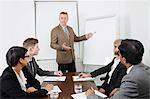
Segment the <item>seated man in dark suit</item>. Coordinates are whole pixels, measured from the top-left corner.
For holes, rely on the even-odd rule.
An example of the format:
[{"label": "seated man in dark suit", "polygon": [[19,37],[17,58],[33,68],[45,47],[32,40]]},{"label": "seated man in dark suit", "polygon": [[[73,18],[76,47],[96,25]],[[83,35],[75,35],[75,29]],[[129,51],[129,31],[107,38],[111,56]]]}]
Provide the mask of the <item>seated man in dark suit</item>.
[{"label": "seated man in dark suit", "polygon": [[113,49],[115,57],[114,58],[109,64],[90,73],[86,74],[84,73],[80,73],[79,76],[82,77],[92,77],[90,76],[94,77],[102,74],[107,73],[105,79],[104,77],[104,82],[99,90],[101,92],[107,95],[108,96],[112,96],[116,91],[116,89],[120,87],[121,81],[124,75],[126,75],[126,69],[124,65],[120,62],[119,57],[118,51],[118,47],[121,43],[121,41],[122,40],[118,39],[116,41],[115,39],[113,46],[114,44],[114,49]]},{"label": "seated man in dark suit", "polygon": [[[123,77],[121,85],[118,91],[113,97],[110,98],[115,99],[150,99],[150,67],[145,65],[141,62],[143,57],[144,49],[143,45],[140,41],[131,39],[125,39],[127,40],[123,40],[120,46],[119,45],[120,57],[121,63],[125,65],[127,69],[127,75],[126,75]],[[86,95],[89,95],[93,93],[94,92],[93,89],[89,89],[86,93]],[[95,99],[94,96],[90,99]],[[95,97],[97,97],[96,95]],[[99,97],[98,99],[100,99]]]},{"label": "seated man in dark suit", "polygon": [[6,55],[7,64],[9,65],[3,72],[1,77],[0,78],[0,99],[17,99],[15,98],[20,99],[24,98],[25,99],[29,98],[33,99],[34,98],[38,98],[44,96],[49,92],[47,91],[51,91],[53,87],[53,85],[47,84],[42,90],[40,84],[28,71],[23,71],[22,68],[24,68],[26,66],[29,59],[29,55],[27,53],[27,49],[23,48],[24,47],[20,47],[14,46],[16,47],[11,47],[8,51]]},{"label": "seated man in dark suit", "polygon": [[37,73],[39,76],[47,76],[56,75],[61,76],[64,74],[60,71],[55,71],[57,72],[51,71],[42,70],[37,63],[34,57],[36,55],[38,55],[39,49],[38,44],[38,40],[34,38],[27,38],[23,43],[23,47],[27,49],[30,57],[30,59],[27,65],[27,67],[29,71],[33,76],[34,77],[35,77]]}]

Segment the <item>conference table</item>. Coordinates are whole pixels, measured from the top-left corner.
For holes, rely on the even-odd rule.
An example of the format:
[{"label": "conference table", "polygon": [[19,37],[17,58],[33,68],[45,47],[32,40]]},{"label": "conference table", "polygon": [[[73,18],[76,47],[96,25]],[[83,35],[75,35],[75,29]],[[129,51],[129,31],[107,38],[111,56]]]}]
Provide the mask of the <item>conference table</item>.
[{"label": "conference table", "polygon": [[[96,85],[95,85],[94,81],[78,81],[74,82],[72,78],[72,76],[76,76],[80,73],[69,72],[67,73],[65,73],[64,76],[66,76],[66,80],[64,81],[50,81],[46,82],[48,81],[42,83],[42,86],[45,86],[47,84],[51,84],[56,85],[60,88],[62,92],[58,94],[60,95],[59,96],[58,99],[74,99],[70,96],[73,94],[75,94],[74,89],[74,83],[78,83],[82,84],[82,90],[83,92],[90,88],[90,87],[94,87],[92,88],[97,89]],[[48,96],[46,96],[41,99],[48,99]]]}]

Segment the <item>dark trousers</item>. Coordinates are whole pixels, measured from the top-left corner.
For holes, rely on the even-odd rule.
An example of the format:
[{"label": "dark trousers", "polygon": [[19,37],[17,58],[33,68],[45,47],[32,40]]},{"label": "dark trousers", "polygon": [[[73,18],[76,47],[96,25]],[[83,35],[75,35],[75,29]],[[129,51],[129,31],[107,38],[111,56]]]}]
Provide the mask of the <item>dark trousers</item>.
[{"label": "dark trousers", "polygon": [[114,89],[112,85],[108,84],[106,81],[100,86],[98,86],[98,89],[103,88],[105,91],[104,95],[105,93],[108,97],[109,95],[113,89]]},{"label": "dark trousers", "polygon": [[58,70],[61,70],[63,72],[67,72],[65,71],[72,72],[76,72],[75,62],[73,60],[72,63],[64,64],[58,64]]}]

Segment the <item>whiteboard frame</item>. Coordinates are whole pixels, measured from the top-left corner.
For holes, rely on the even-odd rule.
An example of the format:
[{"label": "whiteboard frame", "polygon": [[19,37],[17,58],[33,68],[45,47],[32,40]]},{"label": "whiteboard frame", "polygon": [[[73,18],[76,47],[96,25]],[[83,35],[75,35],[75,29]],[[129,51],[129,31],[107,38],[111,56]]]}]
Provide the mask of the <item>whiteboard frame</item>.
[{"label": "whiteboard frame", "polygon": [[[120,24],[119,20],[119,16],[115,14],[110,14],[108,15],[101,16],[88,18],[87,17],[86,21],[89,21],[101,19],[111,18],[115,17],[116,21],[116,25],[115,23],[116,27],[116,32],[115,39],[119,39],[120,37],[120,33],[119,24]],[[106,61],[105,63],[97,64],[92,64],[84,62],[84,53],[85,55],[84,51],[85,49],[83,46],[83,64],[86,65],[96,65],[94,66],[103,65],[107,65]],[[111,55],[109,58],[112,57]],[[86,27],[85,28],[86,30]],[[85,46],[85,45],[84,44],[84,46]],[[106,56],[106,58],[107,58],[107,57]]]}]

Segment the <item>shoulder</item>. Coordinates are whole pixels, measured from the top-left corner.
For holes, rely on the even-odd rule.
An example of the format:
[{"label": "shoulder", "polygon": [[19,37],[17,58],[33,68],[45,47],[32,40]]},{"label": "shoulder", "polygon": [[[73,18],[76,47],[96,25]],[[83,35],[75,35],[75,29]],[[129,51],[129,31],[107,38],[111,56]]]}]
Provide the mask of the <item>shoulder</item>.
[{"label": "shoulder", "polygon": [[53,32],[59,29],[60,25],[58,25],[54,27],[51,31],[52,32]]},{"label": "shoulder", "polygon": [[141,63],[137,65],[134,65],[131,71],[133,71],[131,73],[133,74],[140,75],[144,73],[145,74],[146,73],[150,73],[150,67],[145,65],[142,63]]},{"label": "shoulder", "polygon": [[150,79],[150,67],[145,65],[141,63],[139,64],[134,66],[132,72],[131,71],[132,75],[133,75],[141,79],[145,79],[145,77],[149,77]]},{"label": "shoulder", "polygon": [[7,67],[3,72],[1,77],[0,78],[2,84],[4,80],[5,81],[10,80],[8,81],[15,79],[16,76],[12,69],[9,67]]},{"label": "shoulder", "polygon": [[67,26],[67,27],[69,31],[73,31],[73,28],[71,26]]},{"label": "shoulder", "polygon": [[67,26],[67,28],[72,29],[72,27],[71,26]]},{"label": "shoulder", "polygon": [[143,64],[139,64],[137,65],[136,65],[131,69],[130,73],[125,76],[125,79],[131,79],[135,81],[141,81],[146,79],[144,78],[150,78],[150,67],[147,66]]},{"label": "shoulder", "polygon": [[9,67],[5,68],[5,69],[2,74],[1,78],[3,78],[8,77],[13,75],[13,70]]}]

